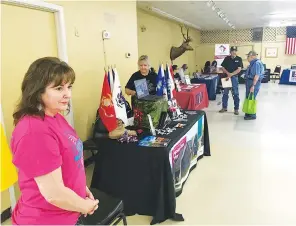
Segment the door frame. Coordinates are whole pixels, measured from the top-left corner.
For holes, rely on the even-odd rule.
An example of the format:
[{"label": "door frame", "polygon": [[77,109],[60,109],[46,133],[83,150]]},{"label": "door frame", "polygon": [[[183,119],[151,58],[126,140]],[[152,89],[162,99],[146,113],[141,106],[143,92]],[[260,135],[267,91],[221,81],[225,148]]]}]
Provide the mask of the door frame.
[{"label": "door frame", "polygon": [[[11,5],[14,6],[32,9],[37,10],[54,13],[56,29],[56,36],[58,52],[58,57],[63,61],[68,63],[67,47],[66,42],[66,33],[63,7],[58,5],[41,1],[36,1],[16,0],[1,0],[1,4]],[[9,189],[11,205],[11,210],[15,207],[16,201],[15,197],[14,186],[12,185]],[[73,110],[72,106],[69,113],[67,116],[65,116],[68,122],[74,127]],[[72,105],[72,101],[70,101],[71,107]]]},{"label": "door frame", "polygon": [[[3,4],[15,6],[32,9],[37,10],[54,13],[56,29],[56,36],[58,52],[58,57],[63,61],[68,63],[67,47],[66,38],[66,32],[64,16],[64,10],[62,6],[56,5],[54,4],[41,1],[37,1],[17,0],[1,0],[1,4]],[[72,104],[72,100],[70,100],[70,103],[71,107],[70,111],[65,117],[70,125],[74,128],[74,121]]]}]

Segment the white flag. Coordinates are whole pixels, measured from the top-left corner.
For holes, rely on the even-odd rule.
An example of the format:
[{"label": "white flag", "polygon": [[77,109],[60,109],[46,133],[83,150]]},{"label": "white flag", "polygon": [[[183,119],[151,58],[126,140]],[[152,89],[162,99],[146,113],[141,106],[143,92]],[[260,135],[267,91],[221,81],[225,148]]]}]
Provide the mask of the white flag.
[{"label": "white flag", "polygon": [[174,99],[174,95],[172,94],[174,94],[175,86],[172,75],[171,74],[171,66],[170,68],[168,64],[166,64],[166,68],[168,75],[168,92],[171,92],[167,95],[171,98],[169,99]]},{"label": "white flag", "polygon": [[[114,68],[113,71],[110,71],[114,73],[110,75],[114,75],[114,81],[113,85],[112,98],[115,110],[116,116],[116,118],[121,119],[125,125],[128,125],[128,123],[126,109],[125,104],[122,93],[119,77],[116,68]],[[113,77],[113,76],[111,76],[109,77]]]}]

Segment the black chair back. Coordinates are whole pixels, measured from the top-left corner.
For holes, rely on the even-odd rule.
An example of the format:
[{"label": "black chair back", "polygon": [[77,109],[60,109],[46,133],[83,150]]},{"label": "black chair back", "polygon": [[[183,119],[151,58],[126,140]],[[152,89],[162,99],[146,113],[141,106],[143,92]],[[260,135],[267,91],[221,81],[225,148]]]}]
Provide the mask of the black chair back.
[{"label": "black chair back", "polygon": [[274,73],[281,73],[281,66],[279,65],[278,64],[275,68]]}]

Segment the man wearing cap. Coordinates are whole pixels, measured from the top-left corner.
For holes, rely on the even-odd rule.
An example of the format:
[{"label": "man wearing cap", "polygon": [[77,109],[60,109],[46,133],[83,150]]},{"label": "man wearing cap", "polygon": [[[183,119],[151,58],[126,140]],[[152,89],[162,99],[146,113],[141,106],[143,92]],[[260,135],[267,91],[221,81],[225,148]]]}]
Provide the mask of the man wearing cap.
[{"label": "man wearing cap", "polygon": [[237,57],[236,51],[237,53],[237,47],[232,46],[230,50],[231,55],[224,58],[224,59],[221,65],[222,67],[222,71],[226,74],[228,79],[231,79],[232,84],[232,88],[225,88],[224,91],[222,99],[222,109],[218,112],[223,113],[227,111],[229,92],[231,89],[234,101],[234,114],[237,115],[239,114],[239,103],[240,101],[239,96],[239,92],[238,88],[239,84],[238,79],[238,75],[243,67],[242,58],[238,56]]},{"label": "man wearing cap", "polygon": [[[259,91],[261,84],[261,80],[263,79],[264,75],[264,68],[263,64],[257,57],[258,54],[254,51],[250,51],[247,55],[247,59],[250,64],[246,71],[245,77],[246,81],[246,98],[248,98],[249,94],[250,93],[254,93],[254,97],[255,99]],[[245,114],[244,120],[252,120],[256,119],[256,114]]]}]

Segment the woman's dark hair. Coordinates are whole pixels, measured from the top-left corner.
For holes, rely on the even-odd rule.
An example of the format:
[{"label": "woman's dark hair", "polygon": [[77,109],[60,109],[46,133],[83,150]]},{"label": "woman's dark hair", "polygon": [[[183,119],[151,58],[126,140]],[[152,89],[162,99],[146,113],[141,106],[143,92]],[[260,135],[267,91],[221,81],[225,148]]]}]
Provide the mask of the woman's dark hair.
[{"label": "woman's dark hair", "polygon": [[214,60],[211,65],[211,66],[216,67],[217,67],[217,62],[218,61]]},{"label": "woman's dark hair", "polygon": [[205,66],[206,67],[210,67],[211,66],[211,62],[210,61],[206,61]]},{"label": "woman's dark hair", "polygon": [[30,66],[24,77],[21,88],[22,93],[20,101],[13,115],[15,126],[21,119],[21,118],[27,115],[40,117],[43,119],[45,114],[44,111],[44,104],[42,101],[41,95],[44,93],[47,86],[53,83],[55,87],[64,84],[69,83],[73,84],[75,80],[75,73],[73,69],[66,63],[55,57],[46,57],[35,60]]},{"label": "woman's dark hair", "polygon": [[177,65],[173,65],[172,67],[173,71],[176,70],[177,70],[178,66]]},{"label": "woman's dark hair", "polygon": [[206,61],[204,68],[204,73],[209,73],[210,71],[211,62],[210,61]]}]

